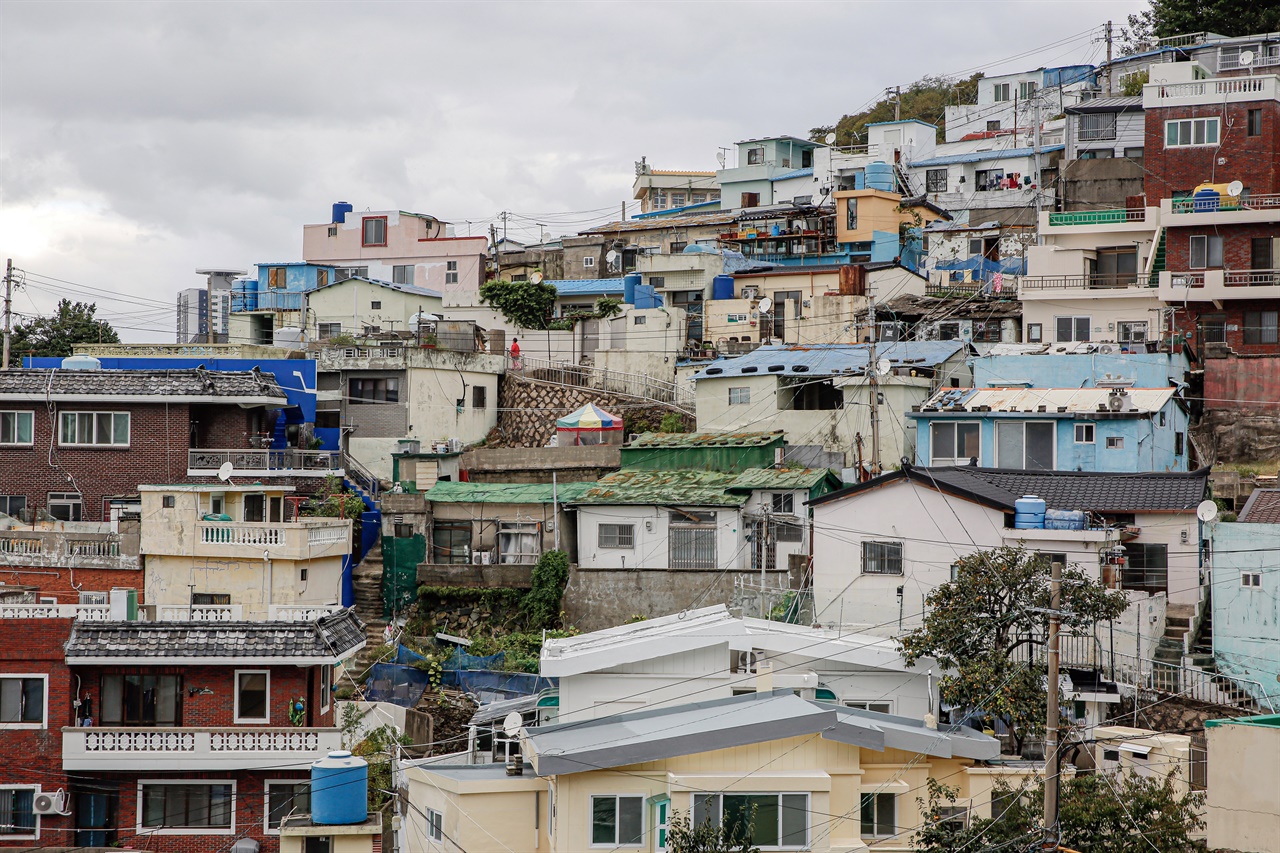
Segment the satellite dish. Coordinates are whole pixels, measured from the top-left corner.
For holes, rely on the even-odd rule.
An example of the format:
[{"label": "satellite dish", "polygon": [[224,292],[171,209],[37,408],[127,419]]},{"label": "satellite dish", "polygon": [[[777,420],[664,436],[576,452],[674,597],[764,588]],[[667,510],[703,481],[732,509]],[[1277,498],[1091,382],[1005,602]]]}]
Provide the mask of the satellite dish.
[{"label": "satellite dish", "polygon": [[544,274],[540,271],[534,271],[530,276],[530,280],[535,284],[540,284],[544,279]]},{"label": "satellite dish", "polygon": [[611,264],[615,262],[618,256],[616,250],[609,250],[606,254],[606,261]]},{"label": "satellite dish", "polygon": [[726,157],[724,152],[717,152],[717,160],[721,168],[725,168]]},{"label": "satellite dish", "polygon": [[827,145],[831,145],[835,143],[837,136],[835,132],[829,132],[825,135],[824,140]]},{"label": "satellite dish", "polygon": [[1227,192],[1230,197],[1238,197],[1242,194],[1244,187],[1243,183],[1238,180],[1230,182],[1227,188]]},{"label": "satellite dish", "polygon": [[759,302],[757,307],[760,313],[768,313],[770,310],[773,304],[772,300],[768,297],[764,297]]},{"label": "satellite dish", "polygon": [[510,738],[517,738],[523,725],[523,719],[521,714],[516,711],[512,711],[504,718],[503,725],[504,733]]},{"label": "satellite dish", "polygon": [[1243,50],[1238,57],[1238,64],[1243,67],[1247,67],[1252,65],[1255,57],[1253,51],[1249,50]]},{"label": "satellite dish", "polygon": [[222,464],[219,469],[217,475],[219,479],[225,482],[229,481],[234,470],[233,465],[230,461],[227,461]]},{"label": "satellite dish", "polygon": [[876,371],[879,376],[886,376],[890,374],[892,367],[891,361],[886,358],[881,358],[876,365]]},{"label": "satellite dish", "polygon": [[1196,512],[1197,518],[1202,522],[1207,523],[1211,523],[1217,520],[1219,511],[1216,503],[1212,500],[1204,500],[1198,506]]}]

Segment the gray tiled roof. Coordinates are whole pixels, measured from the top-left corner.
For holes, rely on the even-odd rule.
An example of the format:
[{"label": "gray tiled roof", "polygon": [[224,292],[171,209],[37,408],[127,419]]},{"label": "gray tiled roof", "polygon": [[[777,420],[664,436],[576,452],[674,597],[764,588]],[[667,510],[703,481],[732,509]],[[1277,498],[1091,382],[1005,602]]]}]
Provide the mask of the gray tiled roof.
[{"label": "gray tiled roof", "polygon": [[122,659],[189,660],[194,659],[252,661],[292,661],[341,658],[363,646],[366,639],[364,627],[352,610],[343,610],[314,621],[208,622],[76,622],[66,646],[66,656],[69,663],[107,663]]},{"label": "gray tiled roof", "polygon": [[1238,520],[1242,522],[1257,523],[1280,523],[1280,489],[1267,488],[1265,489],[1256,489],[1252,492],[1240,514]]},{"label": "gray tiled roof", "polygon": [[162,370],[106,369],[102,370],[26,369],[0,371],[0,399],[9,396],[48,395],[55,397],[108,397],[131,396],[233,398],[277,398],[283,403],[286,398],[273,374],[256,371],[210,371],[202,368]]}]

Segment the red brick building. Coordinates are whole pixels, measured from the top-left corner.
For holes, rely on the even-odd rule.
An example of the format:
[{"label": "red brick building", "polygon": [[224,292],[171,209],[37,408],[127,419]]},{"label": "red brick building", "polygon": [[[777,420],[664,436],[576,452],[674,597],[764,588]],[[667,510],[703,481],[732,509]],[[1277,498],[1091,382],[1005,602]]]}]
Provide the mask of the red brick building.
[{"label": "red brick building", "polygon": [[109,521],[123,509],[136,508],[138,484],[152,482],[186,480],[190,448],[247,448],[267,430],[273,411],[287,405],[287,398],[271,374],[256,372],[217,372],[202,370],[78,370],[20,369],[0,372],[0,512],[28,521],[44,515],[67,521]]},{"label": "red brick building", "polygon": [[238,839],[253,839],[265,853],[278,851],[278,820],[290,811],[309,812],[308,769],[312,761],[341,746],[333,699],[333,668],[364,646],[364,627],[349,610],[308,622],[149,622],[56,618],[0,618],[0,748],[7,759],[0,763],[0,848],[89,845],[178,852],[228,850]]}]

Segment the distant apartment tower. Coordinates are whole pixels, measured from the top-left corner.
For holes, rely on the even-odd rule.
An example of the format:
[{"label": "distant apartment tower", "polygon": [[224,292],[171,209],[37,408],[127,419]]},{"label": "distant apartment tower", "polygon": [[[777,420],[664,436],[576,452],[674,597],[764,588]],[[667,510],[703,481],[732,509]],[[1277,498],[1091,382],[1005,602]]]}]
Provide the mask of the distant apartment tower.
[{"label": "distant apartment tower", "polygon": [[228,343],[228,327],[231,302],[231,285],[233,279],[244,274],[244,270],[210,269],[195,270],[198,275],[206,275],[207,282],[205,287],[184,289],[177,294],[176,342],[181,343],[208,343],[211,329],[214,343]]}]

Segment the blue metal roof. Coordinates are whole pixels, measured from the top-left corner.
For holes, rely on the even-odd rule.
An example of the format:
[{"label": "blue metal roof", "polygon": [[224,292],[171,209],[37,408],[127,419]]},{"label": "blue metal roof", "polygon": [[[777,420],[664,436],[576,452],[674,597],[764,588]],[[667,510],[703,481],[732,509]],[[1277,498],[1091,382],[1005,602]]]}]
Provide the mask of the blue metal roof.
[{"label": "blue metal roof", "polygon": [[[909,166],[913,168],[977,162],[992,160],[1034,156],[1035,149],[1030,147],[983,151],[976,151],[963,154],[947,155],[910,163]],[[1065,150],[1065,145],[1041,146],[1040,153],[1049,153]]]},{"label": "blue metal roof", "polygon": [[[808,345],[762,346],[744,356],[717,360],[695,374],[693,380],[749,376],[785,375],[828,376],[840,374],[858,374],[864,371],[868,362],[869,344],[827,344],[823,345]],[[960,352],[966,345],[960,341],[908,341],[877,345],[877,359],[886,358],[895,366],[935,367]]]},{"label": "blue metal roof", "polygon": [[365,277],[354,276],[340,281],[333,282],[315,289],[320,290],[338,286],[348,281],[355,280],[414,295],[437,298],[442,298],[442,293],[425,288],[373,279]]},{"label": "blue metal roof", "polygon": [[302,266],[313,266],[319,268],[336,268],[336,264],[318,263],[313,263],[305,261],[286,261],[284,262],[258,262],[253,265],[257,267],[279,267]]},{"label": "blue metal roof", "polygon": [[774,182],[812,176],[814,171],[812,167],[800,169],[774,176],[768,180]]},{"label": "blue metal roof", "polygon": [[713,207],[718,210],[720,207],[720,199],[710,201],[697,204],[686,205],[682,207],[651,211],[634,215],[630,219],[637,220],[656,218],[673,215],[678,215],[687,212],[698,211]]},{"label": "blue metal roof", "polygon": [[623,278],[605,279],[563,280],[550,280],[546,283],[555,286],[560,296],[595,295],[622,294],[624,290]]}]

